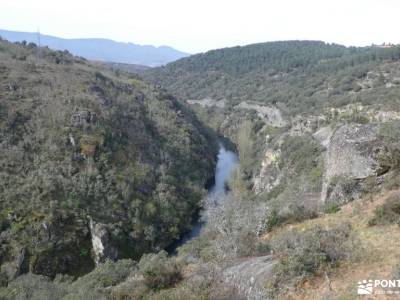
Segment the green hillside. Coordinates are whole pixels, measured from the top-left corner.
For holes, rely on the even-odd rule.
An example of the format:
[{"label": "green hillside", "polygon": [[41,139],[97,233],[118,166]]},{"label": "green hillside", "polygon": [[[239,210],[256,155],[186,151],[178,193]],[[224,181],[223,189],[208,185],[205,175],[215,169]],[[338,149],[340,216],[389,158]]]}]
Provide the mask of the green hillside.
[{"label": "green hillside", "polygon": [[[320,111],[327,106],[341,105],[352,101],[361,92],[361,101],[368,103],[378,94],[387,93],[384,89],[375,89],[383,86],[385,79],[380,77],[372,82],[374,91],[364,91],[365,87],[359,81],[367,77],[368,71],[386,62],[398,61],[400,57],[400,47],[385,48],[373,47],[347,47],[315,41],[289,41],[285,42],[273,42],[215,50],[181,59],[165,66],[148,70],[144,78],[168,88],[183,100],[208,98],[217,99],[226,99],[231,106],[245,100],[251,100],[266,104],[279,105],[286,113],[293,114]],[[389,99],[384,102],[393,100]]]},{"label": "green hillside", "polygon": [[[0,44],[0,263],[0,299],[194,299],[356,299],[358,281],[373,278],[397,278],[399,273],[400,175],[400,46],[349,47],[313,41],[275,42],[215,50],[185,58],[162,67],[140,71],[140,75],[127,75],[131,68],[110,68],[74,57],[67,53],[38,49],[32,44],[11,44],[2,40]],[[218,137],[238,153],[239,164],[225,184],[226,193],[206,195],[205,184],[213,176]],[[169,253],[163,250],[185,232],[201,205],[203,209],[198,225],[199,234]],[[222,155],[218,158],[217,171],[228,169]]]},{"label": "green hillside", "polygon": [[[205,298],[237,299],[355,299],[357,279],[380,277],[397,277],[398,266],[393,259],[399,253],[393,236],[398,234],[400,153],[399,133],[400,119],[400,46],[355,48],[309,41],[288,41],[267,43],[216,50],[182,59],[162,67],[145,71],[146,80],[167,88],[183,102],[190,104],[201,120],[234,142],[239,152],[240,166],[230,183],[232,192],[218,209],[210,214],[206,228],[200,237],[180,249],[180,256],[187,261],[191,271],[193,258],[198,269],[188,272],[193,276],[203,276],[202,284],[209,284],[201,295]],[[176,289],[160,293],[179,300],[179,294],[197,295],[199,286],[192,287],[189,275]],[[206,280],[210,278],[224,281],[218,285]],[[208,269],[207,276],[200,272]]]},{"label": "green hillside", "polygon": [[[28,270],[53,277],[58,273],[79,274],[85,273],[94,268],[89,223],[100,224],[103,244],[109,246],[112,251],[104,254],[103,260],[107,258],[139,257],[142,253],[162,249],[171,243],[190,227],[190,220],[198,209],[206,181],[212,178],[217,148],[211,132],[202,125],[190,111],[162,89],[154,89],[137,78],[92,64],[83,59],[74,57],[67,52],[54,52],[44,48],[39,49],[33,44],[14,44],[0,40],[0,226],[2,233],[0,240],[0,258],[2,274],[11,278]],[[23,263],[14,265],[19,256]]]}]

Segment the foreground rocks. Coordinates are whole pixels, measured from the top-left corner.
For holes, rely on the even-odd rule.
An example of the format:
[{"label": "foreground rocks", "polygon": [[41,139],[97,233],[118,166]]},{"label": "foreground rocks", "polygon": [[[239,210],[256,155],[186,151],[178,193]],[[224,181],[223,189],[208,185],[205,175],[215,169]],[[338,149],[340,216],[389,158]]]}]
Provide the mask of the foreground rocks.
[{"label": "foreground rocks", "polygon": [[323,186],[321,196],[322,203],[334,203],[343,204],[347,199],[357,197],[360,188],[359,183],[368,177],[380,175],[380,164],[378,158],[385,150],[384,146],[379,137],[379,124],[352,125],[343,125],[334,132],[328,143],[327,148],[325,170]]},{"label": "foreground rocks", "polygon": [[258,300],[267,299],[264,290],[264,286],[267,280],[273,275],[272,271],[274,266],[277,262],[272,256],[268,255],[267,256],[247,258],[238,261],[233,265],[223,271],[223,280],[226,284],[236,288],[250,300]]},{"label": "foreground rocks", "polygon": [[93,252],[96,265],[98,265],[103,262],[107,259],[115,260],[118,256],[118,250],[112,240],[112,238],[106,225],[99,223],[95,223],[90,217],[90,228]]}]

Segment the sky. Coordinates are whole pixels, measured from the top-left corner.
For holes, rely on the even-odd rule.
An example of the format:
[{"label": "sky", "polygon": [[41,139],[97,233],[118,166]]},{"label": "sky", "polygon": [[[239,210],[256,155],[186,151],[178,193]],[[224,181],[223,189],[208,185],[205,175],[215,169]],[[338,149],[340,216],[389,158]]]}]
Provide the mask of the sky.
[{"label": "sky", "polygon": [[39,29],[41,33],[66,38],[109,38],[117,41],[159,46],[167,45],[192,54],[213,49],[261,42],[281,40],[319,40],[347,45],[362,46],[387,42],[400,44],[399,20],[400,0],[216,0],[108,0],[0,0],[0,29],[34,32]]}]

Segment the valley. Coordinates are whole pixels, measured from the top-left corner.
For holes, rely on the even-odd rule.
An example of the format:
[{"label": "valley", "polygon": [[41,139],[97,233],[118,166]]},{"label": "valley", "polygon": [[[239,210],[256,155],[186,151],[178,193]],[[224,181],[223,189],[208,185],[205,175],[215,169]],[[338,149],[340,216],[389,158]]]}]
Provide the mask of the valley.
[{"label": "valley", "polygon": [[196,216],[192,225],[192,229],[187,233],[186,233],[170,246],[169,246],[167,251],[171,253],[176,253],[177,248],[182,246],[191,240],[200,236],[202,230],[207,224],[207,211],[219,205],[219,201],[229,193],[228,183],[233,173],[239,164],[237,154],[231,151],[226,149],[224,145],[219,141],[219,149],[213,183],[211,187],[209,188],[208,193],[202,201],[202,204],[198,216]]},{"label": "valley", "polygon": [[42,57],[37,57],[37,46],[31,43],[12,43],[0,40],[0,299],[355,299],[358,281],[369,278],[398,276],[400,140],[400,47],[347,47],[315,41],[283,41],[220,49],[183,58],[163,66],[149,69],[92,62],[65,52],[41,49]]}]

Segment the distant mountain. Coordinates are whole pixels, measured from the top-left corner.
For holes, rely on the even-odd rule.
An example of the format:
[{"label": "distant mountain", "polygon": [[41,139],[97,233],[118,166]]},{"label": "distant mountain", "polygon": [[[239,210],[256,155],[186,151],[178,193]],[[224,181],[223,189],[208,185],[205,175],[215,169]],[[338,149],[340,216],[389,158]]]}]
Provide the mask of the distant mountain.
[{"label": "distant mountain", "polygon": [[[190,55],[167,46],[156,47],[148,45],[138,45],[131,43],[124,43],[106,39],[89,38],[87,39],[66,39],[45,35],[40,35],[40,44],[55,50],[67,50],[73,54],[92,60],[107,61],[112,62],[153,66],[159,66],[176,60]],[[6,30],[0,30],[0,36],[12,42],[23,41],[38,43],[38,34],[36,33],[10,31]]]}]

